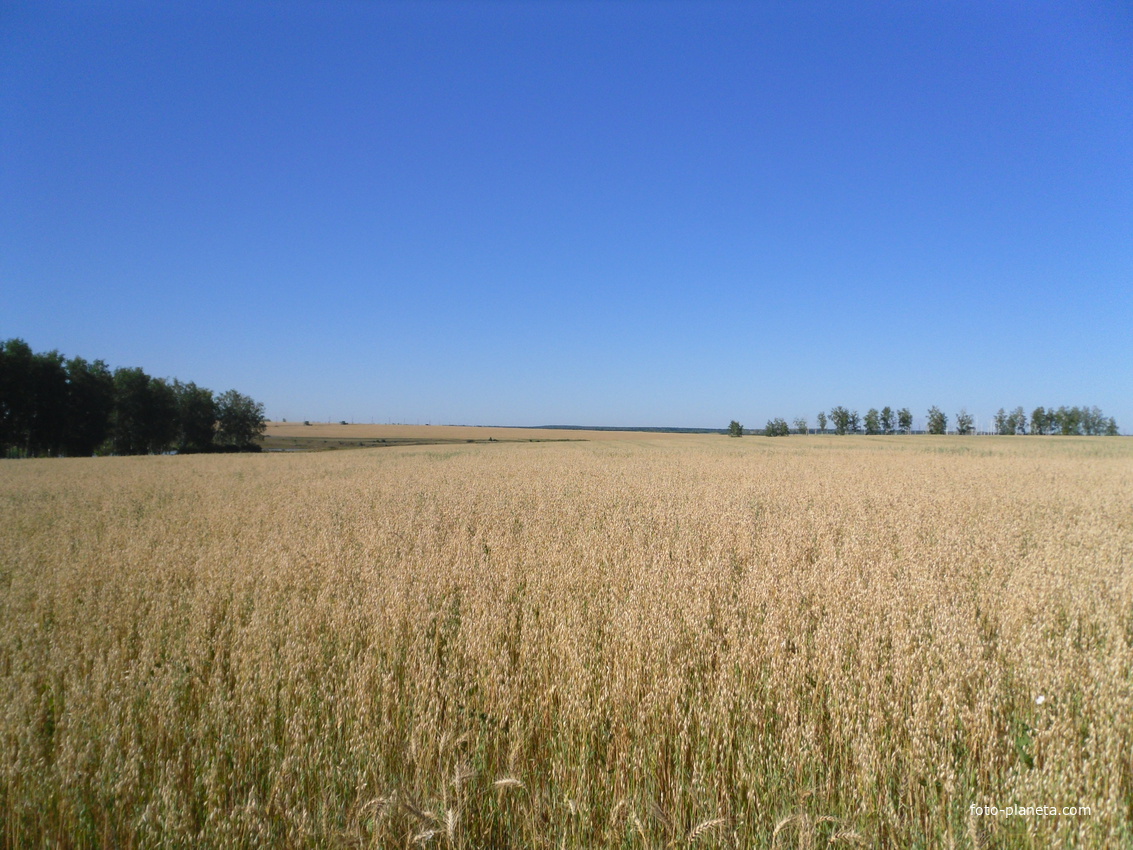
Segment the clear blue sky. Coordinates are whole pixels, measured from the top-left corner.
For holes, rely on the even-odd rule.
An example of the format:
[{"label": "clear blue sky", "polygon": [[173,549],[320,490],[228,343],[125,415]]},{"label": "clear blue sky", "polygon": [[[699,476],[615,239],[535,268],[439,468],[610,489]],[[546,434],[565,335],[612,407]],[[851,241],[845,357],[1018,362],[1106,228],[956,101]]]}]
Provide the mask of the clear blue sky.
[{"label": "clear blue sky", "polygon": [[920,423],[932,403],[952,416],[963,405],[984,423],[1002,405],[1096,404],[1133,432],[1133,14],[1129,3],[959,2],[826,3],[64,2],[0,2],[0,336],[224,390],[234,387],[264,402],[271,418],[485,424],[750,425],[845,407],[910,406]]}]

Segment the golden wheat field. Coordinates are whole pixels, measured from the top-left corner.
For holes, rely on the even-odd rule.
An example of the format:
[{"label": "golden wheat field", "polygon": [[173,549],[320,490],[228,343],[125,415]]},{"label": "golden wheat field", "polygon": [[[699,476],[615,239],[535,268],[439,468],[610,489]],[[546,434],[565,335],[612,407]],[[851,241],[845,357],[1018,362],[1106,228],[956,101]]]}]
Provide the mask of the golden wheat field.
[{"label": "golden wheat field", "polygon": [[[0,819],[5,846],[570,848],[591,847],[1112,847],[1133,845],[1133,442],[1117,438],[793,437],[783,440],[685,435],[571,443],[426,446],[320,453],[9,461],[0,466]],[[1056,808],[1054,813],[1002,814],[1012,806]]]}]

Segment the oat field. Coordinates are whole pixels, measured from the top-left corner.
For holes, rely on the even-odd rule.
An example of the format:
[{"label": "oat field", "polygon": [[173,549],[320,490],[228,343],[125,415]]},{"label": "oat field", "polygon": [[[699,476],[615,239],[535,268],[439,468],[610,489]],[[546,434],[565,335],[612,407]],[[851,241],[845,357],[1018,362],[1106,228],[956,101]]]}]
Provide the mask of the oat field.
[{"label": "oat field", "polygon": [[[5,847],[394,847],[465,848],[1112,847],[1133,845],[1133,441],[1119,438],[793,437],[783,440],[684,435],[591,442],[393,448],[323,453],[11,461],[0,464],[0,827]],[[1089,814],[975,816],[972,806],[1088,807]]]}]

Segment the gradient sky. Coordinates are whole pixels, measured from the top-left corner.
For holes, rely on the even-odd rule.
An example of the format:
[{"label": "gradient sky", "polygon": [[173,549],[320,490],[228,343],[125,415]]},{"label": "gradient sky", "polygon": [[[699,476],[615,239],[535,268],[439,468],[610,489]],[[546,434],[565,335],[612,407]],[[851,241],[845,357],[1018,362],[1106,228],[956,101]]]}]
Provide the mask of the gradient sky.
[{"label": "gradient sky", "polygon": [[224,390],[234,387],[265,403],[270,418],[519,425],[568,424],[723,427],[733,417],[752,427],[833,407],[909,406],[920,424],[929,405],[975,413],[982,428],[999,406],[1096,404],[1133,432],[1133,8],[1127,3],[961,2],[824,3],[502,2],[4,2],[0,2],[0,336]]}]

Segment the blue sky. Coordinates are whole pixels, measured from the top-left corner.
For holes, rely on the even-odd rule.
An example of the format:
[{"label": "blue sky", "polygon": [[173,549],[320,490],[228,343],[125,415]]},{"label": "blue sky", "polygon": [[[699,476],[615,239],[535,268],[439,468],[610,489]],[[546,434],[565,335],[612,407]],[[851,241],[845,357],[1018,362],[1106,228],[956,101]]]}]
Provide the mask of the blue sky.
[{"label": "blue sky", "polygon": [[930,404],[988,419],[1002,405],[1096,404],[1133,432],[1133,9],[1126,3],[717,3],[443,2],[49,3],[0,3],[0,336],[224,390],[233,386],[264,402],[271,418],[484,424],[751,425],[845,407],[910,406],[920,422]]}]

